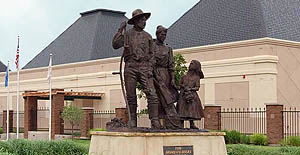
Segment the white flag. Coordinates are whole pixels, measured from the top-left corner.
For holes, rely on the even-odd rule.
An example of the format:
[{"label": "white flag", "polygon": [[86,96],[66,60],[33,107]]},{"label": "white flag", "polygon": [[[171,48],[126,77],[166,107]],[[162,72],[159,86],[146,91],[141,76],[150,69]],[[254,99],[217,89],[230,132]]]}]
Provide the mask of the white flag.
[{"label": "white flag", "polygon": [[49,83],[50,83],[52,75],[52,54],[50,54],[49,64],[48,68],[48,72],[47,79]]}]

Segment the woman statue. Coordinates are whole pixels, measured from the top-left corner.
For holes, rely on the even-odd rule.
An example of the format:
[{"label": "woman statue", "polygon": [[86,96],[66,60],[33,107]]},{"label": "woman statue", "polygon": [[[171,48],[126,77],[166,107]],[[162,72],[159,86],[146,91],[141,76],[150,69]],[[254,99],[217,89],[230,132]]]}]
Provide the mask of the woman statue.
[{"label": "woman statue", "polygon": [[184,120],[189,120],[190,122],[190,128],[193,129],[199,129],[194,125],[194,120],[202,120],[200,119],[204,117],[204,114],[202,106],[201,101],[197,93],[200,87],[200,79],[203,79],[204,77],[203,73],[201,69],[201,64],[200,62],[196,60],[192,60],[189,66],[188,72],[182,78],[180,82],[180,90],[179,99],[177,105],[177,111],[180,117],[181,117],[181,121],[182,125],[184,124]]},{"label": "woman statue", "polygon": [[174,103],[177,102],[178,96],[178,92],[176,88],[175,82],[174,71],[174,64],[173,53],[172,49],[164,44],[166,37],[167,33],[167,29],[162,26],[158,26],[156,32],[157,39],[155,40],[154,51],[154,55],[156,63],[154,67],[154,75],[155,79],[154,82],[158,97],[160,102],[159,107],[159,115],[160,119],[165,119],[165,125],[167,129],[176,129],[180,128],[180,120],[176,111]]}]

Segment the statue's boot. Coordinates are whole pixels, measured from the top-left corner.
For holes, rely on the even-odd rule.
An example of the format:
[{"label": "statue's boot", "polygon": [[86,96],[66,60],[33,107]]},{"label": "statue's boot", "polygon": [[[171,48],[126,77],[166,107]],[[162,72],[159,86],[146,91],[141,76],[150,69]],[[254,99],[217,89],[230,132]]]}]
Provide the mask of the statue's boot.
[{"label": "statue's boot", "polygon": [[193,120],[190,120],[190,129],[198,129],[200,128],[196,127]]},{"label": "statue's boot", "polygon": [[151,129],[163,129],[163,128],[160,123],[158,115],[158,104],[153,104],[149,105],[149,117],[151,121]]},{"label": "statue's boot", "polygon": [[135,104],[131,104],[129,105],[130,111],[131,121],[128,121],[128,124],[129,128],[136,128],[137,126],[137,113],[136,115],[137,105]]}]

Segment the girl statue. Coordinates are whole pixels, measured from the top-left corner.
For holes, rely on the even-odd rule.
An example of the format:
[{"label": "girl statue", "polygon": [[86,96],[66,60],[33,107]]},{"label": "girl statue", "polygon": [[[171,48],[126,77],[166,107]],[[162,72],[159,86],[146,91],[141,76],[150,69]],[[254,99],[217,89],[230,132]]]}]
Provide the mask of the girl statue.
[{"label": "girl statue", "polygon": [[201,64],[200,62],[196,60],[192,60],[189,66],[188,72],[182,78],[180,82],[180,90],[179,99],[176,107],[177,109],[178,115],[180,116],[182,125],[183,127],[184,121],[184,120],[188,120],[190,123],[190,128],[193,129],[199,129],[194,125],[194,120],[202,120],[200,119],[204,117],[204,114],[202,106],[201,101],[197,93],[200,87],[200,79],[203,79],[204,77],[203,73],[201,69]]}]

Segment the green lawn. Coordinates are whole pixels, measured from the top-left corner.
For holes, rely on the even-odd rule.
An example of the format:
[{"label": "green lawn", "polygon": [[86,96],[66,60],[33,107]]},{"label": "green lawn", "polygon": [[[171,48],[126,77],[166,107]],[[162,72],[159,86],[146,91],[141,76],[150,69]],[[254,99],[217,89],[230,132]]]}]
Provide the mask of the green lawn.
[{"label": "green lawn", "polygon": [[89,149],[90,144],[90,140],[79,140],[76,139],[72,141],[74,142],[81,145],[85,147],[88,147]]}]

